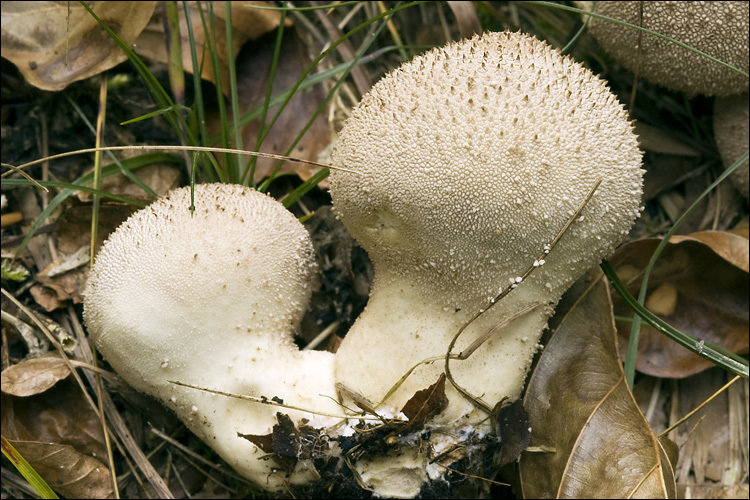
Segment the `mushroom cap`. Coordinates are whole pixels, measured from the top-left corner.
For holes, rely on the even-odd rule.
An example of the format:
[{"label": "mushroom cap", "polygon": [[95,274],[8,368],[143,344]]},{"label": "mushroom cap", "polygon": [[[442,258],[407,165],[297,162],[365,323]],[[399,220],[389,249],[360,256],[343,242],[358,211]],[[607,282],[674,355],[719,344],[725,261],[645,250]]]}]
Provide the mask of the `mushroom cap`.
[{"label": "mushroom cap", "polygon": [[[193,364],[203,362],[208,369],[216,360],[212,353],[226,348],[211,339],[224,329],[236,331],[237,340],[245,338],[252,344],[270,345],[269,336],[279,345],[292,346],[291,332],[304,313],[311,291],[309,284],[314,267],[313,250],[307,231],[283,206],[267,195],[238,185],[204,184],[195,186],[195,211],[191,212],[191,187],[179,188],[130,217],[105,242],[91,271],[84,297],[84,318],[90,334],[104,355],[119,372],[118,360],[134,355],[141,358],[159,360],[156,368],[140,362],[139,371],[157,370],[166,355],[175,369],[182,359],[192,359],[184,370],[199,371]],[[204,349],[200,361],[192,360],[194,351]]]},{"label": "mushroom cap", "polygon": [[[241,473],[265,489],[283,489],[287,483],[301,478],[273,472],[277,464],[241,434],[268,434],[275,422],[275,407],[171,384],[177,381],[232,394],[281,399],[290,404],[313,410],[333,412],[339,409],[327,396],[335,395],[332,353],[298,350],[291,335],[304,312],[311,292],[310,279],[315,267],[312,244],[306,230],[292,214],[271,197],[243,186],[222,184],[195,185],[195,211],[191,212],[191,187],[177,189],[130,217],[106,240],[92,268],[84,297],[84,318],[89,332],[104,357],[131,386],[155,397],[174,410],[187,426]],[[283,409],[293,419],[316,417],[310,413]]]},{"label": "mushroom cap", "polygon": [[[517,288],[464,331],[453,352],[461,352],[479,335],[532,305],[541,304],[497,332],[467,359],[451,362],[452,379],[491,407],[505,398],[517,399],[546,319],[565,288],[619,244],[638,215],[642,188],[641,154],[628,116],[604,82],[582,66],[527,34],[489,33],[428,51],[385,76],[364,96],[341,131],[332,156],[333,165],[355,171],[332,170],[330,188],[336,213],[374,262],[375,274],[369,302],[335,354],[336,382],[376,404],[389,394],[381,408],[397,412],[414,394],[436,382],[445,369],[442,361],[459,327],[513,281]],[[421,452],[415,456],[401,450],[399,463],[370,463],[366,457],[353,464],[378,495],[404,497],[419,494],[421,471],[431,459]],[[458,444],[467,431],[489,432],[487,416],[450,384],[445,385],[448,407],[425,424],[447,440],[445,448]],[[601,183],[577,220],[527,280],[516,282],[560,232],[599,179]],[[462,446],[467,455],[479,452]]]},{"label": "mushroom cap", "polygon": [[584,210],[583,221],[573,225],[555,250],[555,272],[534,273],[549,290],[562,293],[577,276],[611,251],[629,230],[639,211],[642,181],[641,155],[626,112],[605,84],[590,71],[537,39],[521,33],[490,33],[430,51],[401,66],[380,80],[356,107],[342,129],[332,157],[334,165],[354,170],[356,174],[334,170],[330,175],[331,192],[336,212],[354,237],[368,252],[377,270],[395,270],[423,286],[463,300],[444,305],[452,307],[473,303],[478,308],[529,267],[564,225],[599,178],[603,182]]},{"label": "mushroom cap", "polygon": [[[748,150],[750,141],[750,105],[747,92],[745,94],[716,99],[714,109],[714,135],[724,165],[728,168]],[[730,178],[737,189],[746,199],[750,198],[750,185],[749,162],[745,161],[743,165],[736,169]]]},{"label": "mushroom cap", "polygon": [[[669,1],[635,2],[629,1],[596,2],[596,13],[644,27],[677,40],[708,54],[747,73],[749,64],[748,31],[749,4],[745,1],[721,1],[699,2]],[[631,72],[635,72],[652,82],[690,95],[699,94],[724,96],[748,91],[748,78],[734,71],[689,50],[662,39],[631,28],[592,17],[588,25],[588,30],[604,49]],[[636,50],[640,42],[641,50]]]}]

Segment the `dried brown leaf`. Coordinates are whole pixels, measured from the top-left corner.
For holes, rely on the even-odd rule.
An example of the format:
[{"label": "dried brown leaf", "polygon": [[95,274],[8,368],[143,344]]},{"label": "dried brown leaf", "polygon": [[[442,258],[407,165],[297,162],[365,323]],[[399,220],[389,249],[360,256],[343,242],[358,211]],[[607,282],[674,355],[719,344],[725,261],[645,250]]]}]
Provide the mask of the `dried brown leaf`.
[{"label": "dried brown leaf", "polygon": [[[232,49],[235,57],[239,54],[240,48],[246,41],[256,39],[279,26],[280,15],[278,11],[255,9],[251,5],[267,6],[267,2],[255,1],[231,2],[232,30],[233,34]],[[213,27],[223,92],[229,96],[229,64],[226,30],[225,2],[202,2],[204,16],[208,19],[209,3],[213,4],[213,14],[215,21]],[[138,54],[158,62],[168,63],[168,55],[166,49],[163,17],[160,10],[156,14],[143,31],[136,44],[136,50]],[[214,69],[208,58],[208,47],[204,48],[204,43],[207,38],[197,1],[188,3],[199,66],[205,53],[205,60],[203,64],[201,78],[215,84]],[[181,36],[183,66],[184,70],[193,73],[191,50],[186,20],[183,7],[179,4],[180,38]],[[287,18],[286,26],[292,22]]]},{"label": "dried brown leaf", "polygon": [[420,390],[415,393],[403,407],[401,411],[409,420],[408,429],[417,429],[423,427],[425,423],[444,410],[448,405],[448,399],[445,395],[445,374],[441,373],[440,377],[436,382],[426,389]]},{"label": "dried brown leaf", "polygon": [[[295,93],[266,136],[260,148],[261,152],[284,155],[326,97],[326,92],[321,83],[310,88]],[[264,103],[274,50],[275,40],[264,39],[253,44],[252,50],[243,50],[237,61],[237,82],[240,112],[245,113]],[[283,40],[273,85],[273,94],[284,91],[295,85],[310,61],[302,41],[293,33],[287,32]],[[292,157],[316,162],[319,155],[330,143],[330,134],[324,109],[318,116],[291,153]],[[255,119],[242,128],[242,138],[245,149],[254,150],[259,133],[260,119]],[[319,167],[291,162],[285,162],[279,172],[295,172],[304,180],[309,179]],[[257,157],[255,179],[260,180],[270,175],[279,160]],[[211,134],[220,129],[220,117],[216,110],[206,117]],[[278,106],[269,108],[265,125],[266,129],[278,110]]]},{"label": "dried brown leaf", "polygon": [[22,361],[3,370],[0,385],[3,393],[19,397],[25,397],[42,393],[70,375],[70,371],[63,359],[56,355],[48,355]]},{"label": "dried brown leaf", "polygon": [[50,486],[58,493],[68,498],[86,499],[91,498],[109,498],[113,496],[110,471],[101,461],[78,452],[71,446],[45,442],[24,441],[8,440]]},{"label": "dried brown leaf", "polygon": [[[645,306],[677,329],[736,353],[746,352],[748,348],[748,334],[750,327],[748,272],[748,240],[734,232],[704,231],[687,236],[676,236],[671,238],[651,273]],[[695,374],[714,365],[672,341],[645,324],[641,329],[636,369],[652,376],[680,378]],[[658,238],[647,238],[624,245],[611,257],[610,262],[633,295],[638,296],[643,271],[660,241]],[[621,354],[625,352],[631,326],[630,322],[617,322]],[[632,317],[632,310],[618,297],[614,297],[615,315]]]},{"label": "dried brown leaf", "polygon": [[524,401],[531,422],[532,432],[531,447],[541,447],[542,451],[522,453],[519,467],[520,483],[525,498],[618,498],[635,497],[670,498],[675,496],[674,476],[666,454],[639,409],[625,381],[616,346],[611,302],[607,282],[599,277],[585,276],[567,294],[578,298],[561,320],[532,374]]},{"label": "dried brown leaf", "polygon": [[457,1],[448,1],[447,3],[456,18],[456,20],[459,30],[460,38],[470,38],[475,34],[482,34],[482,29],[476,12],[476,8],[473,2]]},{"label": "dried brown leaf", "polygon": [[649,125],[640,121],[636,121],[634,131],[639,138],[640,145],[642,149],[649,152],[683,156],[699,157],[701,152],[691,145],[675,137],[663,129]]},{"label": "dried brown leaf", "polygon": [[25,397],[17,397],[3,394],[0,416],[3,434],[6,438],[21,441],[34,441],[70,445],[80,452],[93,457],[104,457],[106,452],[101,422],[82,394],[80,388],[72,379],[68,378],[59,382],[51,389],[37,395]]},{"label": "dried brown leaf", "polygon": [[498,434],[500,438],[501,445],[500,456],[497,463],[501,467],[510,463],[518,458],[525,449],[529,446],[531,438],[529,416],[523,406],[523,402],[519,400],[501,409],[498,418]]},{"label": "dried brown leaf", "polygon": [[[2,2],[2,57],[7,58],[17,66],[29,83],[44,90],[59,91],[71,83],[100,73],[126,60],[127,56],[110,36],[88,12],[78,2],[56,1],[20,1],[16,2]],[[132,45],[151,17],[156,3],[151,1],[141,2],[130,1],[118,2],[97,1],[88,3],[98,17],[128,45]]]}]

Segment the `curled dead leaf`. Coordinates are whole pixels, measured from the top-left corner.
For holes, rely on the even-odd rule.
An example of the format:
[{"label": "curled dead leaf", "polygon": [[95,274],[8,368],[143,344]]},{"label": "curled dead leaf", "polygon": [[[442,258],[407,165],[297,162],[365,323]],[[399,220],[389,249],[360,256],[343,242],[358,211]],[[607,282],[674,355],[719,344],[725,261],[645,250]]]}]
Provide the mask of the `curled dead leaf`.
[{"label": "curled dead leaf", "polygon": [[[29,83],[44,90],[59,91],[71,83],[100,73],[126,60],[127,56],[110,36],[90,14],[78,2],[52,1],[19,1],[15,2],[2,2],[2,56],[15,64]],[[96,1],[88,3],[95,14],[129,46],[133,43],[151,18],[156,2],[137,2],[133,1],[117,2]]]},{"label": "curled dead leaf", "polygon": [[568,299],[575,297],[569,310],[565,313],[540,358],[530,380],[524,400],[532,428],[531,448],[538,450],[522,452],[519,466],[520,484],[524,498],[627,498],[632,497],[671,498],[675,496],[674,474],[668,457],[637,405],[626,383],[616,347],[614,323],[608,285],[600,274],[583,276],[567,293]]},{"label": "curled dead leaf", "polygon": [[[749,244],[747,238],[731,232],[715,231],[702,231],[686,236],[673,236],[651,272],[645,306],[677,329],[736,353],[747,352],[750,327],[748,271]],[[682,378],[710,368],[713,364],[672,341],[647,325],[642,325],[636,367],[640,372],[659,377]],[[637,297],[642,279],[642,273],[660,241],[657,237],[632,242],[619,248],[609,261],[633,295]],[[617,321],[620,350],[624,355],[630,333],[631,322]],[[632,318],[633,312],[618,296],[613,299],[615,315]]]},{"label": "curled dead leaf", "polygon": [[54,353],[37,358],[24,360],[3,370],[0,385],[3,393],[19,397],[26,397],[41,393],[49,389],[61,380],[69,376],[71,372],[64,360]]}]

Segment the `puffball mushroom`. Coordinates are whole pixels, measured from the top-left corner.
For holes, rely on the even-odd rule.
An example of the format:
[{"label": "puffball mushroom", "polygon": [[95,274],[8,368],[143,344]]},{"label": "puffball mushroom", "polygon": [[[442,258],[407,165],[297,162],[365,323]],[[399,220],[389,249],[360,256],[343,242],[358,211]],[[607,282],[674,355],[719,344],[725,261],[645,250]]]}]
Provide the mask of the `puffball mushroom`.
[{"label": "puffball mushroom", "polygon": [[239,433],[257,435],[270,434],[278,410],[295,419],[308,418],[322,426],[336,421],[298,411],[266,405],[176,385],[175,381],[244,396],[279,398],[286,404],[341,414],[340,408],[324,395],[334,396],[332,353],[297,350],[291,334],[302,317],[311,293],[310,279],[315,267],[312,244],[305,228],[279,203],[265,194],[237,185],[207,184],[195,186],[195,209],[192,213],[190,187],[178,189],[130,217],[105,242],[91,271],[84,297],[84,320],[97,347],[122,378],[139,391],[150,394],[172,409],[194,434],[199,436],[240,473],[268,490],[282,490],[283,483],[309,480],[309,474],[303,469],[287,478],[286,473],[273,471],[279,465]]},{"label": "puffball mushroom", "polygon": [[[596,2],[595,13],[644,27],[672,38],[706,53],[747,73],[749,64],[748,31],[749,4],[745,1],[716,1],[704,2],[658,1],[641,2],[631,1]],[[604,49],[631,72],[635,72],[653,83],[692,95],[699,94],[723,96],[748,92],[748,78],[701,55],[663,39],[639,31],[632,28],[592,17],[587,29]],[[576,2],[582,9],[590,11],[592,2]]]},{"label": "puffball mushroom", "polygon": [[[440,360],[420,365],[379,408],[397,412],[414,393],[433,384],[445,370],[443,360],[456,333],[476,312],[487,310],[463,332],[452,352],[457,355],[488,329],[528,309],[494,335],[467,359],[450,362],[454,382],[492,407],[501,401],[518,399],[542,330],[560,296],[577,278],[607,255],[627,234],[638,214],[642,190],[641,153],[626,111],[602,80],[578,63],[535,38],[521,33],[488,33],[426,52],[385,76],[363,98],[345,123],[333,153],[332,164],[357,172],[331,171],[330,188],[336,213],[373,261],[375,272],[369,302],[335,354],[335,378],[341,385],[377,404],[405,373],[424,360]],[[487,414],[446,382],[449,406],[431,422],[433,444],[441,432],[455,436],[461,427],[488,430]],[[539,258],[600,179],[601,183],[575,222],[543,260]],[[490,309],[494,297],[507,286],[515,289]],[[537,268],[526,280],[519,279],[531,265]]]},{"label": "puffball mushroom", "polygon": [[[750,103],[747,92],[745,94],[716,99],[714,107],[714,135],[724,165],[728,168],[746,152],[750,143]],[[749,162],[745,161],[742,165],[734,171],[730,178],[737,189],[746,199],[750,198]]]}]

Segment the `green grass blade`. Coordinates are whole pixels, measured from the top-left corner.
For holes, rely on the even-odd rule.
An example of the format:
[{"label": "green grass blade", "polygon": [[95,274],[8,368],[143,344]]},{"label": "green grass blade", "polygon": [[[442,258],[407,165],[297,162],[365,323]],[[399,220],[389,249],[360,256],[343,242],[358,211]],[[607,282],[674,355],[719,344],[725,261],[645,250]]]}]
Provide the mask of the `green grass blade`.
[{"label": "green grass blade", "polygon": [[[224,1],[225,13],[226,46],[227,52],[227,66],[229,71],[230,99],[232,110],[232,118],[231,122],[234,136],[234,149],[244,149],[241,129],[238,123],[238,119],[240,115],[239,102],[237,88],[236,67],[233,40],[232,11],[231,1]],[[235,168],[237,172],[241,172],[241,157],[233,155],[230,160],[235,164]],[[238,181],[244,183],[244,179],[238,175]]]},{"label": "green grass blade", "polygon": [[[93,189],[85,186],[93,181],[93,174],[89,173],[80,177],[71,184],[48,181],[35,181],[39,184],[54,187],[60,187],[64,189],[55,196],[37,218],[16,250],[15,255],[20,255],[34,236],[39,228],[61,203],[76,191],[80,190],[89,192]],[[161,153],[148,154],[126,160],[122,162],[124,168],[131,171],[156,163],[162,163],[183,164],[177,156]],[[33,186],[33,183],[25,179],[3,179],[3,186]],[[98,192],[101,196],[132,204],[142,208],[143,204],[126,198],[104,192]],[[119,172],[118,166],[110,165],[102,169],[102,178]]]},{"label": "green grass blade", "polygon": [[609,262],[604,259],[600,266],[615,289],[640,318],[655,329],[669,338],[698,355],[725,369],[748,379],[748,360],[743,358],[720,347],[696,338],[686,333],[676,329],[656,316],[642,305],[633,297],[619,278]]},{"label": "green grass blade", "polygon": [[[196,48],[196,44],[189,4],[187,1],[183,1],[183,8],[185,16],[191,56],[194,92],[194,112],[197,116],[197,124],[199,131],[200,145],[204,147],[209,147],[209,141],[206,125],[205,108],[202,90],[202,81],[201,77],[203,69],[203,63],[205,60],[205,44],[203,45],[204,49],[201,60],[201,64],[199,66]],[[222,177],[223,172],[214,154],[210,153],[200,153],[200,156],[203,160],[203,172],[205,177],[212,181],[214,180],[214,172],[220,180],[225,181]],[[195,179],[195,170],[197,167],[196,158],[194,154],[193,163],[194,167],[191,173],[191,179]]]},{"label": "green grass blade", "polygon": [[4,436],[0,436],[2,447],[2,452],[34,489],[39,494],[41,498],[48,499],[55,499],[59,498],[49,486],[34,469],[12,445]]},{"label": "green grass blade", "polygon": [[[748,160],[748,151],[743,156],[721,174],[684,212],[664,236],[654,252],[645,269],[638,296],[638,302],[642,307],[645,303],[649,278],[657,259],[668,243],[670,239],[687,218],[699,205],[702,200],[743,163]],[[626,378],[630,387],[632,388],[634,379],[635,367],[639,338],[641,322],[641,317],[637,315],[633,318],[625,363],[625,370]]]},{"label": "green grass blade", "polygon": [[[319,55],[303,73],[291,91],[289,95],[283,102],[268,127],[271,128],[293,95],[313,68],[317,65],[320,60],[351,36],[361,30],[378,21],[385,19],[363,46],[353,61],[346,63],[346,68],[326,97],[284,155],[289,155],[320,113],[355,66],[358,60],[362,58],[367,49],[386,25],[388,20],[398,11],[417,5],[422,2],[413,2],[403,5],[398,5],[367,20],[348,32]],[[271,174],[262,184],[258,186],[258,190],[265,191],[273,180],[281,165],[280,161]]]}]

